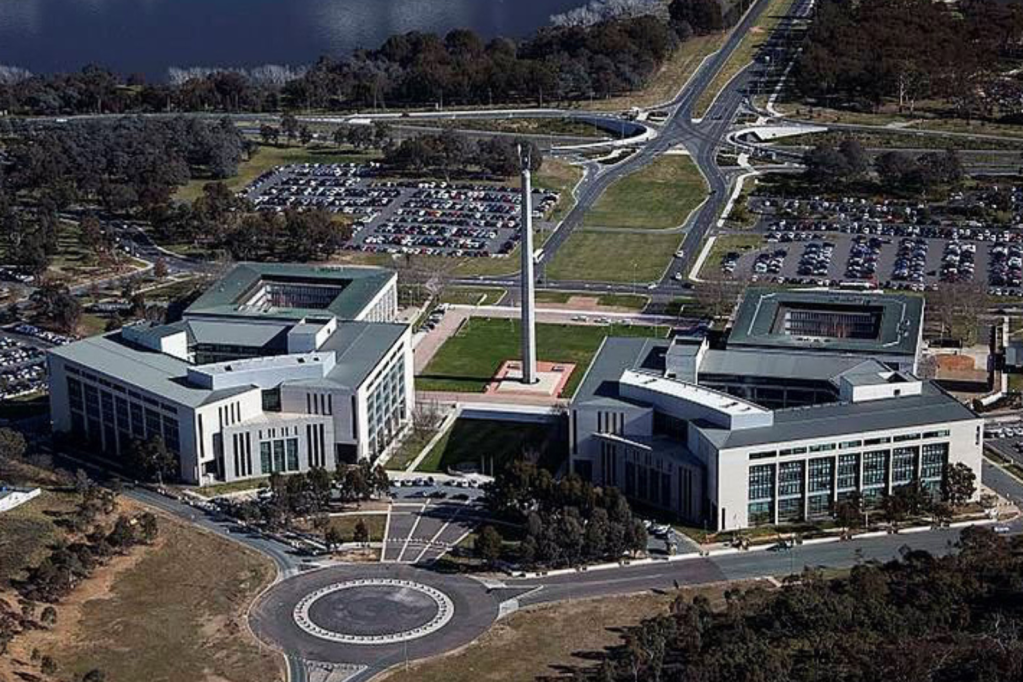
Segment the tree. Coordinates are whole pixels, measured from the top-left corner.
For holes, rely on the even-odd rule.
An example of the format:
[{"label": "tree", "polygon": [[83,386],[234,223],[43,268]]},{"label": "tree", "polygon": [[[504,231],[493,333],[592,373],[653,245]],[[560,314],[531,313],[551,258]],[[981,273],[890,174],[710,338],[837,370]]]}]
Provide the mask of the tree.
[{"label": "tree", "polygon": [[859,492],[855,491],[844,498],[838,501],[835,507],[835,514],[837,522],[844,527],[851,528],[860,526],[863,521],[863,504],[862,497]]},{"label": "tree", "polygon": [[281,128],[285,136],[289,143],[295,139],[299,131],[299,123],[296,117],[290,113],[286,113],[282,116],[281,123]]},{"label": "tree", "polygon": [[265,123],[261,124],[259,133],[262,141],[265,145],[275,144],[279,141],[280,131],[278,128]]},{"label": "tree", "polygon": [[324,540],[329,551],[333,551],[337,547],[344,543],[344,539],[342,533],[335,525],[329,525],[324,534]]},{"label": "tree", "polygon": [[161,279],[167,276],[169,272],[169,268],[165,259],[161,257],[154,262],[153,274],[156,278]]},{"label": "tree", "polygon": [[140,480],[162,482],[166,478],[173,478],[176,474],[179,466],[177,456],[168,450],[162,436],[155,436],[147,440],[133,439],[127,458],[127,467],[134,477]]},{"label": "tree", "polygon": [[47,605],[42,611],[40,615],[40,621],[44,626],[52,628],[57,624],[57,610],[51,605]]},{"label": "tree", "polygon": [[364,520],[360,518],[357,522],[354,529],[353,541],[359,544],[365,545],[369,542],[370,536],[368,528]]},{"label": "tree", "polygon": [[942,498],[954,508],[963,506],[972,499],[976,491],[976,475],[969,466],[960,462],[945,465],[944,475],[942,481]]},{"label": "tree", "polygon": [[158,535],[159,529],[157,518],[152,512],[144,512],[138,518],[138,528],[140,537],[143,542],[148,545],[153,543]]},{"label": "tree", "polygon": [[0,428],[0,464],[21,460],[24,456],[27,449],[27,444],[23,435],[19,432],[6,427]]},{"label": "tree", "polygon": [[302,145],[306,146],[313,140],[314,136],[312,132],[307,125],[301,125],[299,132],[299,138]]},{"label": "tree", "polygon": [[43,674],[48,675],[52,675],[56,673],[59,668],[53,658],[48,655],[43,655],[41,660],[40,669]]},{"label": "tree", "polygon": [[106,682],[107,678],[105,673],[99,669],[92,669],[86,673],[82,678],[82,682]]},{"label": "tree", "polygon": [[485,525],[477,537],[475,544],[476,555],[481,559],[489,566],[494,566],[501,556],[503,541],[499,533],[490,525]]},{"label": "tree", "polygon": [[721,30],[724,26],[721,5],[717,0],[672,0],[669,6],[669,15],[673,23],[677,25],[686,24],[697,34],[705,34]]}]

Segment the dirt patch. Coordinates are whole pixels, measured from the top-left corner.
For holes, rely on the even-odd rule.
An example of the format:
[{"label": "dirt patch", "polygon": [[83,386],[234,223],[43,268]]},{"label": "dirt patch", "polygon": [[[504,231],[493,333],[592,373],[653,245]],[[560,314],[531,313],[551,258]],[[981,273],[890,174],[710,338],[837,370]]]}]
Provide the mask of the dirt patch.
[{"label": "dirt patch", "polygon": [[677,595],[681,594],[690,599],[700,593],[720,606],[725,588],[737,586],[722,584],[665,593],[648,592],[634,595],[554,603],[521,611],[496,624],[473,644],[447,655],[413,664],[409,670],[396,669],[382,677],[387,682],[532,682],[539,676],[557,676],[563,667],[588,667],[594,664],[587,654],[620,643],[620,628],[665,611]]},{"label": "dirt patch", "polygon": [[954,371],[975,370],[975,365],[974,358],[964,355],[937,355],[936,360],[940,369]]},{"label": "dirt patch", "polygon": [[[58,609],[58,624],[53,630],[32,632],[16,641],[15,657],[28,662],[33,647],[57,660],[62,679],[98,668],[104,671],[109,682],[176,682],[182,679],[197,682],[272,682],[282,678],[279,656],[258,645],[246,626],[246,610],[253,599],[275,575],[272,562],[245,547],[160,514],[158,539],[153,546],[137,548],[131,555],[114,559],[76,589]],[[124,512],[138,511],[137,505],[122,505]]]}]

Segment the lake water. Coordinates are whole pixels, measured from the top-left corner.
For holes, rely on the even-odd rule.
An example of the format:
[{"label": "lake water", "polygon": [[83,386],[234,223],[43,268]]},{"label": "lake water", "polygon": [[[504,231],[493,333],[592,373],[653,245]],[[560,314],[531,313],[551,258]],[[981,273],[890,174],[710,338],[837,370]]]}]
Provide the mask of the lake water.
[{"label": "lake water", "polygon": [[357,47],[375,47],[390,35],[415,30],[443,33],[455,27],[469,27],[487,36],[523,37],[549,21],[550,15],[584,4],[584,0],[0,0],[0,64],[20,66],[35,72],[73,71],[88,63],[100,64],[122,73],[145,73],[149,79],[164,80],[169,66],[255,66],[269,63],[306,65],[322,54],[339,55]]}]

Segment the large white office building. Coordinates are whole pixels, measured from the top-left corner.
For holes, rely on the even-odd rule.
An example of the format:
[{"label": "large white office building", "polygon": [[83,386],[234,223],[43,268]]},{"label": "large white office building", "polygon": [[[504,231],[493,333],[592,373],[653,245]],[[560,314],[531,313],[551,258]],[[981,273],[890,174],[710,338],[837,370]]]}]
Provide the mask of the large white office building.
[{"label": "large white office building", "polygon": [[52,427],[112,460],[124,455],[134,439],[160,438],[179,456],[181,480],[200,485],[299,471],[376,458],[395,442],[409,422],[414,405],[412,348],[409,325],[397,323],[397,278],[394,272],[376,268],[326,267],[280,264],[239,264],[192,304],[179,322],[167,325],[139,324],[52,350],[48,357]]},{"label": "large white office building", "polygon": [[571,468],[585,478],[622,489],[629,498],[670,513],[687,522],[717,530],[734,530],[762,524],[799,522],[830,516],[837,502],[857,491],[868,503],[914,480],[937,493],[948,463],[963,462],[981,476],[983,420],[936,384],[914,377],[923,302],[903,297],[752,290],[740,306],[732,336],[712,343],[703,335],[680,335],[668,340],[610,338],[605,341],[574,399],[570,411]]}]

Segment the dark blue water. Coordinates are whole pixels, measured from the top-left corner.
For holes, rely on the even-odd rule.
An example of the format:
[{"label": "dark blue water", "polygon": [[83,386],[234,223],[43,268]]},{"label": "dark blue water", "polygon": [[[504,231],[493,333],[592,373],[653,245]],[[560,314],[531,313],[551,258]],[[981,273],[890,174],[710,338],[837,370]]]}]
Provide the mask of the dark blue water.
[{"label": "dark blue water", "polygon": [[457,27],[469,27],[487,36],[521,37],[548,23],[549,15],[584,4],[584,0],[0,0],[0,64],[20,66],[39,73],[73,70],[92,62],[123,73],[144,73],[149,79],[164,80],[169,66],[255,66],[269,63],[306,64],[323,54],[340,55],[356,47],[375,47],[391,34],[415,30],[443,33]]}]

